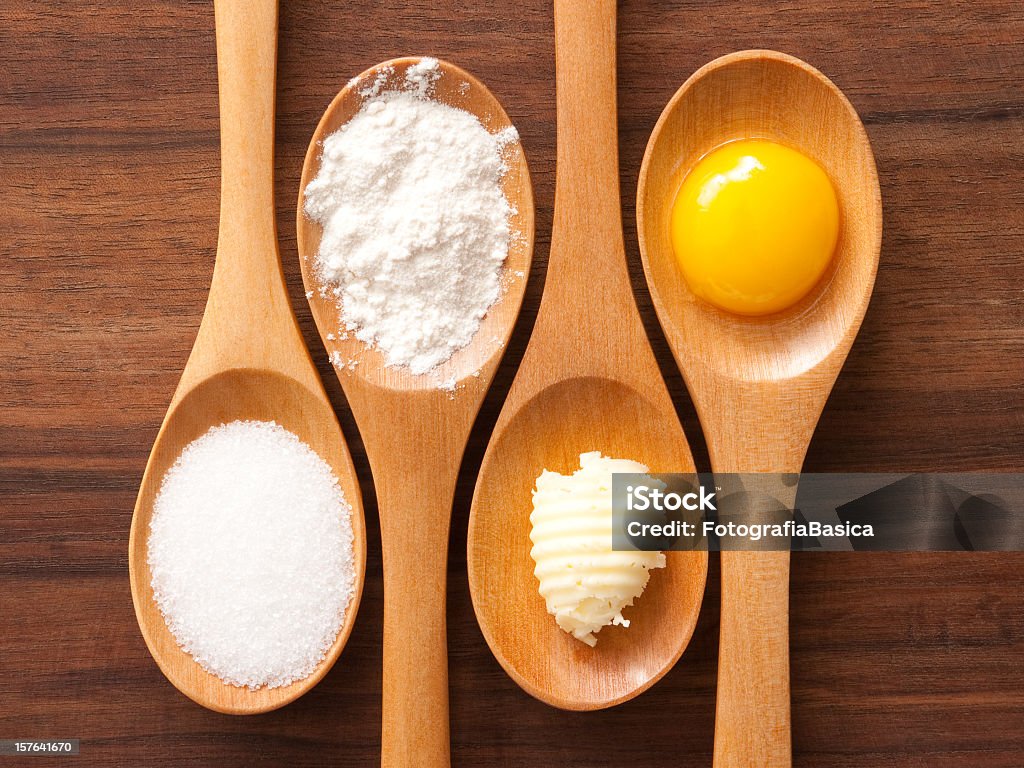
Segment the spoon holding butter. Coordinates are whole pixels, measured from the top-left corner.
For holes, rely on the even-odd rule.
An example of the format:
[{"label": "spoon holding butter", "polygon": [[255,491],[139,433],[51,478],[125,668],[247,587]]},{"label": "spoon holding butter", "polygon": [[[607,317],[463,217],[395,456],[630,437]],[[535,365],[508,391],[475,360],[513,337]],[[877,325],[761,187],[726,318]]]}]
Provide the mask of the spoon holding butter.
[{"label": "spoon holding butter", "polygon": [[670,669],[686,648],[694,629],[703,596],[707,563],[707,552],[668,552],[666,567],[651,570],[645,591],[623,614],[631,625],[602,627],[593,648],[559,627],[538,591],[531,539],[532,492],[543,470],[569,476],[580,468],[581,454],[599,452],[608,458],[634,460],[656,472],[693,472],[694,466],[688,444],[650,347],[631,290],[623,243],[618,178],[615,51],[616,7],[614,0],[558,0],[554,3],[558,123],[555,210],[545,290],[531,339],[486,451],[473,498],[468,535],[468,572],[474,608],[484,637],[504,670],[531,695],[558,708],[592,711],[626,701],[650,687]]},{"label": "spoon holding butter", "polygon": [[[700,417],[715,473],[798,473],[822,409],[859,329],[871,295],[879,258],[882,228],[881,199],[873,154],[863,125],[848,100],[831,81],[801,60],[772,51],[745,51],[719,58],[699,70],[681,87],[664,110],[649,141],[638,180],[637,217],[641,254],[656,311]],[[715,149],[745,139],[765,139],[795,150],[819,165],[831,181],[839,203],[838,234],[830,264],[820,277],[811,269],[813,286],[762,312],[754,291],[697,295],[703,287],[682,269],[673,247],[673,205],[688,173]],[[714,763],[717,768],[736,768],[753,765],[780,768],[791,764],[788,623],[789,552],[727,552],[722,552],[721,624]],[[792,505],[796,486],[766,480],[776,498]],[[790,288],[762,267],[761,277],[774,287]],[[793,227],[804,225],[803,215],[790,217]],[[692,229],[676,239],[686,243]]]}]

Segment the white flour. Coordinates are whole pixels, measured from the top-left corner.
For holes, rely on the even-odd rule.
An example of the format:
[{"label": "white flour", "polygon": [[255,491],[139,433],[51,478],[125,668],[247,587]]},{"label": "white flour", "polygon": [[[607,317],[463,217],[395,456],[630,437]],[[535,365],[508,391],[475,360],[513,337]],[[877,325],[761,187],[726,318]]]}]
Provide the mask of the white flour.
[{"label": "white flour", "polygon": [[365,103],[350,121],[324,141],[320,172],[305,188],[305,213],[324,228],[315,268],[322,285],[339,303],[342,328],[385,353],[387,365],[406,366],[415,374],[428,373],[469,343],[501,291],[500,272],[509,250],[511,208],[502,191],[501,180],[507,169],[502,157],[503,149],[518,138],[513,128],[492,136],[472,114],[430,99],[440,69],[436,60],[426,59],[408,70],[399,90],[387,89],[387,73],[361,92]]}]

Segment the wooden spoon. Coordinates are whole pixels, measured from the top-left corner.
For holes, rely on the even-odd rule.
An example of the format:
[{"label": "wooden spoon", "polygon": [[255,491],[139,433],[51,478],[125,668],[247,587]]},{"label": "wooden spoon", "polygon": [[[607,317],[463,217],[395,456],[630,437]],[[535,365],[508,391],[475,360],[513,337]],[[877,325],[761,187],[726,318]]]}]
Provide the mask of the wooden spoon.
[{"label": "wooden spoon", "polygon": [[[534,205],[526,159],[518,141],[508,147],[505,158],[509,169],[503,180],[503,191],[516,212],[511,219],[513,237],[503,271],[504,293],[488,313],[470,344],[429,375],[414,376],[406,368],[386,367],[383,355],[344,333],[335,300],[323,297],[311,262],[320,247],[321,227],[304,215],[304,189],[319,171],[321,141],[354,117],[363,102],[359,91],[382,76],[392,84],[400,83],[417,58],[402,58],[383,63],[362,73],[336,96],[320,121],[307,152],[301,182],[297,226],[303,274],[313,314],[328,352],[348,364],[336,370],[362,435],[374,478],[380,515],[384,573],[383,708],[382,765],[433,768],[449,765],[449,736],[446,625],[446,566],[450,517],[457,475],[467,438],[517,318],[531,262],[534,231]],[[434,99],[474,114],[493,134],[512,125],[500,104],[479,80],[443,61]],[[439,382],[455,382],[452,391],[439,388]]]},{"label": "wooden spoon", "polygon": [[[148,461],[133,516],[129,547],[129,567],[134,605],[143,636],[160,669],[177,688],[201,705],[223,713],[248,714],[268,711],[288,703],[314,686],[333,665],[349,637],[359,603],[365,566],[365,535],[360,491],[354,468],[336,419],[290,309],[279,258],[273,189],[273,159],[277,8],[275,0],[245,2],[215,2],[221,130],[221,210],[216,264],[205,313],[192,351]],[[238,419],[274,421],[297,435],[330,465],[352,507],[356,588],[343,625],[328,654],[309,677],[281,688],[252,690],[230,686],[204,670],[177,645],[153,599],[146,544],[153,504],[163,477],[186,445],[211,427]]]},{"label": "wooden spoon", "polygon": [[639,460],[655,471],[690,472],[694,467],[688,445],[645,334],[632,294],[624,254],[618,184],[615,54],[615,0],[555,0],[558,141],[556,201],[546,287],[532,337],[485,454],[472,505],[468,538],[468,569],[473,602],[483,634],[502,667],[530,694],[554,706],[576,710],[598,709],[626,701],[655,683],[680,657],[694,629],[703,594],[708,554],[668,552],[668,568],[653,571],[647,590],[627,612],[632,626],[604,628],[592,649],[559,629],[540,595],[530,552],[531,490],[543,468],[565,473],[578,469],[580,452],[598,450],[609,456]]},{"label": "wooden spoon", "polygon": [[[656,309],[699,414],[715,472],[799,473],[820,413],[859,328],[871,294],[878,263],[882,230],[881,199],[873,154],[865,131],[853,107],[834,84],[803,61],[772,51],[746,51],[719,58],[699,70],[679,89],[660,117],[647,148],[639,178],[637,214],[641,254]],[[750,137],[770,138],[793,147],[819,162],[833,180],[841,206],[841,231],[832,270],[811,294],[788,311],[762,318],[734,316],[702,302],[691,293],[673,257],[669,226],[671,205],[687,171],[704,153],[729,140]],[[789,552],[722,552],[721,628],[715,748],[715,766],[787,766],[791,763],[788,652]],[[791,504],[796,490],[780,483],[775,483],[776,498]]]}]

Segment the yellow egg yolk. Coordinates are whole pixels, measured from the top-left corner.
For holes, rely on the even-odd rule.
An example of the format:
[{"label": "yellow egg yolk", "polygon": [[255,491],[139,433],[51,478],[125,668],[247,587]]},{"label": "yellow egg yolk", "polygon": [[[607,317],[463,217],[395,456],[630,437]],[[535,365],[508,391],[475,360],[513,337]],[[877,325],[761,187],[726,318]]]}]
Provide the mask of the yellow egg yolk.
[{"label": "yellow egg yolk", "polygon": [[702,299],[726,311],[744,315],[764,315],[787,309],[809,293],[822,277],[830,262],[838,240],[839,212],[836,193],[826,173],[817,163],[795,150],[769,140],[754,139],[729,142],[706,154],[688,173],[672,207],[671,232],[674,251],[690,290]]}]

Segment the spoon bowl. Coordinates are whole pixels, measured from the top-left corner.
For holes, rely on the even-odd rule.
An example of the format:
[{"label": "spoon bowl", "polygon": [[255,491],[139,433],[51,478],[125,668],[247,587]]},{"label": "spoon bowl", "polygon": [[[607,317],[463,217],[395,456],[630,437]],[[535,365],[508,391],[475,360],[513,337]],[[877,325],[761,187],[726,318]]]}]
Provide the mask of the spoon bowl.
[{"label": "spoon bowl", "polygon": [[[719,58],[697,71],[673,96],[655,127],[645,154],[638,183],[637,222],[642,258],[652,295],[665,331],[678,339],[676,346],[687,360],[700,362],[700,370],[689,366],[683,375],[720,377],[754,382],[792,379],[819,367],[831,372],[840,367],[869,302],[877,266],[881,234],[881,201],[872,151],[859,117],[840,90],[816,70],[798,59],[772,51],[744,51]],[[841,219],[839,238],[830,268],[809,295],[788,309],[764,318],[730,314],[697,298],[689,288],[674,257],[670,236],[671,206],[687,172],[708,152],[728,141],[762,137],[790,146],[819,163],[833,182],[839,200]]]},{"label": "spoon bowl", "polygon": [[599,451],[609,457],[641,461],[654,473],[695,471],[687,441],[649,344],[633,298],[623,245],[618,179],[615,71],[615,0],[555,0],[557,130],[556,202],[545,290],[531,339],[486,451],[474,494],[468,533],[468,573],[473,603],[481,629],[494,655],[511,677],[533,696],[558,708],[589,711],[622,703],[650,687],[670,669],[689,643],[701,605],[707,569],[707,552],[667,552],[668,567],[652,571],[647,589],[624,613],[632,626],[602,628],[593,649],[563,632],[547,612],[534,573],[530,537],[531,492],[542,469],[574,472],[582,452]]},{"label": "spoon bowl", "polygon": [[[330,356],[345,363],[347,371],[377,388],[398,391],[437,391],[439,381],[447,386],[465,386],[482,377],[476,374],[497,366],[518,315],[531,262],[534,230],[534,205],[527,163],[521,144],[516,140],[506,145],[503,157],[508,168],[502,180],[503,191],[513,210],[509,223],[513,236],[502,272],[500,298],[489,310],[473,340],[428,375],[414,375],[405,367],[387,366],[384,354],[344,331],[335,299],[323,291],[312,261],[320,246],[322,227],[304,214],[304,194],[299,197],[297,227],[303,279],[314,319]],[[408,69],[422,61],[422,57],[402,57],[383,62],[362,72],[337,94],[322,116],[309,145],[300,182],[301,191],[319,173],[323,140],[354,118],[364,102],[363,90],[372,85],[385,90],[399,88]],[[497,133],[513,125],[499,102],[481,81],[452,63],[438,61],[441,72],[430,98],[475,115],[490,133]]]},{"label": "spoon bowl", "polygon": [[[183,693],[208,708],[231,714],[245,714],[269,711],[296,699],[319,682],[340,654],[352,630],[361,595],[365,568],[365,536],[359,488],[351,460],[330,406],[320,394],[291,377],[272,369],[230,369],[211,375],[187,390],[169,411],[156,442],[142,482],[132,526],[129,557],[138,618],[145,641],[162,672]],[[299,437],[330,466],[353,510],[355,589],[342,627],[323,660],[309,677],[278,688],[251,689],[227,685],[197,664],[176,642],[152,597],[150,568],[147,559],[147,537],[154,504],[162,479],[186,446],[213,427],[236,420],[273,421]]]},{"label": "spoon bowl", "polygon": [[[129,572],[136,615],[146,644],[162,672],[182,693],[209,709],[230,714],[251,714],[269,711],[288,703],[312,688],[335,663],[350,634],[361,597],[365,567],[365,534],[359,483],[338,422],[301,336],[287,297],[275,229],[273,183],[273,135],[277,21],[277,0],[257,0],[244,4],[217,1],[215,5],[221,132],[221,205],[217,255],[210,293],[197,338],[149,458],[132,519],[129,546]],[[164,476],[188,444],[216,426],[235,420],[273,421],[295,434],[329,464],[352,510],[354,592],[338,634],[324,658],[309,676],[284,687],[254,689],[231,686],[208,672],[176,644],[154,599],[147,556],[147,539],[155,500]]]},{"label": "spoon bowl", "polygon": [[[445,600],[449,525],[457,477],[466,441],[518,316],[531,263],[534,232],[534,204],[525,154],[517,139],[502,148],[506,171],[501,184],[511,208],[509,251],[501,273],[501,293],[469,344],[428,374],[416,375],[404,367],[387,366],[384,354],[364,344],[343,328],[335,298],[323,292],[314,267],[322,233],[320,225],[304,216],[305,187],[319,172],[323,140],[350,120],[363,105],[366,86],[375,85],[388,89],[403,82],[407,69],[423,60],[418,57],[389,60],[362,73],[341,91],[326,110],[309,145],[303,169],[297,215],[297,234],[303,277],[314,318],[360,430],[374,477],[381,527],[384,587],[382,767],[395,768],[413,765],[425,768],[445,768],[450,762]],[[488,131],[495,134],[512,126],[500,103],[481,82],[456,66],[441,61],[439,77],[429,98],[474,114]]]},{"label": "spoon bowl", "polygon": [[[654,306],[699,415],[715,473],[765,473],[759,481],[778,500],[793,506],[797,487],[779,475],[799,472],[820,414],[859,329],[871,295],[879,259],[882,228],[881,198],[872,149],[860,118],[842,92],[815,68],[793,57],[770,51],[744,51],[719,58],[699,70],[682,86],[662,113],[647,146],[638,183],[637,218],[641,255]],[[840,204],[840,234],[830,269],[808,296],[785,311],[755,319],[729,314],[699,300],[689,289],[673,255],[669,226],[672,204],[687,172],[702,156],[729,140],[760,137],[786,144],[818,162],[831,178]],[[717,768],[763,765],[782,768],[791,764],[788,625],[789,552],[721,552],[721,619],[714,764]]]},{"label": "spoon bowl", "polygon": [[706,557],[703,553],[667,552],[667,568],[653,570],[644,593],[627,612],[631,627],[606,627],[597,634],[597,647],[590,648],[560,629],[547,611],[533,569],[530,535],[531,494],[537,477],[546,469],[569,475],[579,468],[579,454],[597,449],[609,456],[631,458],[653,468],[692,468],[692,460],[680,432],[665,428],[666,412],[630,384],[610,378],[586,376],[562,380],[541,390],[517,410],[488,449],[476,489],[469,535],[469,571],[477,614],[484,636],[499,662],[523,689],[537,698],[564,709],[595,709],[611,706],[641,693],[662,677],[679,658],[696,623],[694,607],[702,601]]}]

